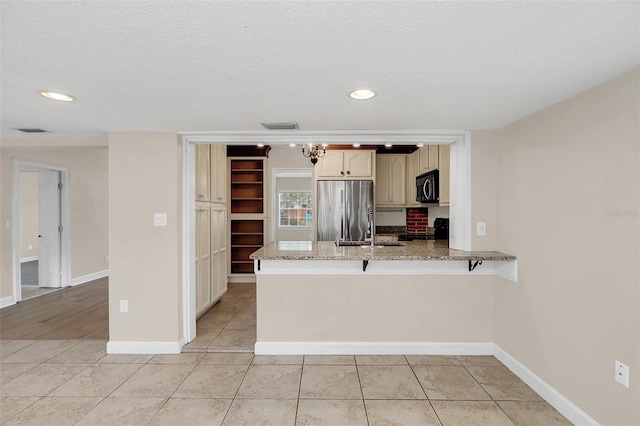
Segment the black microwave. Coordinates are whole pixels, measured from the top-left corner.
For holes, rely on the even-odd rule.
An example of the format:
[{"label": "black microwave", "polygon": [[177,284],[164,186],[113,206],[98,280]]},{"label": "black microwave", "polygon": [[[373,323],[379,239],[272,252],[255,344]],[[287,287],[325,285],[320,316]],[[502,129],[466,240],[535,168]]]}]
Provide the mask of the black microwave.
[{"label": "black microwave", "polygon": [[423,203],[435,203],[439,202],[439,170],[433,170],[416,177],[416,201]]}]

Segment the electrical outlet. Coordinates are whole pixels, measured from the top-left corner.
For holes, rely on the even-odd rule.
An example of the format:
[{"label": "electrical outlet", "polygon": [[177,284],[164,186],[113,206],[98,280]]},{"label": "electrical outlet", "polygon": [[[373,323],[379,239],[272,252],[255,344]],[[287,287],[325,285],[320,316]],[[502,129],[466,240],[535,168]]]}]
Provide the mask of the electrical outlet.
[{"label": "electrical outlet", "polygon": [[377,215],[377,220],[378,224],[382,224],[383,222],[383,215]]},{"label": "electrical outlet", "polygon": [[28,250],[31,251],[33,247],[32,246],[30,243],[28,246]]},{"label": "electrical outlet", "polygon": [[486,223],[484,222],[477,222],[477,235],[480,236],[485,236],[486,234]]},{"label": "electrical outlet", "polygon": [[126,313],[127,311],[128,313],[128,300],[120,300],[120,312]]},{"label": "electrical outlet", "polygon": [[154,216],[154,226],[167,226],[167,214],[165,213],[155,213]]},{"label": "electrical outlet", "polygon": [[629,367],[626,365],[616,360],[615,363],[615,380],[619,383],[628,388],[629,386]]}]

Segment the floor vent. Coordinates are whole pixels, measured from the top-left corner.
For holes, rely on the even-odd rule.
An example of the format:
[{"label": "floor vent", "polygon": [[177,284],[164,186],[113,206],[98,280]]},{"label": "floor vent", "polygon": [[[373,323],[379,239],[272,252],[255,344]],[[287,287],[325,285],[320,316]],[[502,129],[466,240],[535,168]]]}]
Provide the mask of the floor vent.
[{"label": "floor vent", "polygon": [[269,130],[292,130],[299,129],[298,123],[292,122],[288,123],[261,123],[263,127],[264,127]]}]

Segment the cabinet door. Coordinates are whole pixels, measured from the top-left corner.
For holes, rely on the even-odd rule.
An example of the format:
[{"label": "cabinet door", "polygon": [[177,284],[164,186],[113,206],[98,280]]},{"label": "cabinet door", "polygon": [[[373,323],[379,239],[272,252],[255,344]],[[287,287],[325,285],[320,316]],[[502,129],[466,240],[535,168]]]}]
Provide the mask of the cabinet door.
[{"label": "cabinet door", "polygon": [[196,177],[195,175],[196,183],[196,201],[203,201],[205,202],[210,200],[210,145],[196,145]]},{"label": "cabinet door", "polygon": [[438,156],[438,152],[439,150],[438,145],[429,145],[428,148],[429,155],[428,164],[428,171],[430,171],[438,169],[439,165]]},{"label": "cabinet door", "polygon": [[450,206],[450,145],[440,145],[439,150],[439,206]]},{"label": "cabinet door", "polygon": [[425,173],[429,171],[429,150],[428,146],[424,146],[419,148],[419,175]]},{"label": "cabinet door", "polygon": [[196,255],[195,259],[196,279],[196,313],[198,317],[205,312],[209,305],[211,300],[211,248],[210,209],[199,207],[196,210]]},{"label": "cabinet door", "polygon": [[218,265],[217,271],[218,273],[218,295],[221,296],[227,291],[227,276],[228,278],[227,267],[228,263],[227,256],[227,234],[228,227],[226,209],[220,209],[218,212],[218,240],[219,244]]},{"label": "cabinet door", "polygon": [[390,179],[389,202],[392,205],[405,205],[406,199],[406,155],[389,155],[389,175]]},{"label": "cabinet door", "polygon": [[416,201],[416,192],[415,179],[420,173],[419,166],[420,168],[420,153],[418,149],[411,154],[407,156],[407,170],[406,191],[407,197],[406,201],[406,205],[410,207],[419,207],[420,203]]},{"label": "cabinet door", "polygon": [[226,169],[227,165],[226,158],[226,145],[211,145],[210,148],[210,180],[211,194],[210,198],[211,202],[222,203],[226,202],[226,179],[227,173]]},{"label": "cabinet door", "polygon": [[391,163],[389,155],[380,155],[376,157],[376,164],[375,201],[375,205],[388,205],[391,201],[391,184],[390,167]]},{"label": "cabinet door", "polygon": [[343,151],[332,150],[328,150],[323,158],[319,159],[317,165],[316,163],[317,175],[319,177],[345,177],[344,166],[344,158]]},{"label": "cabinet door", "polygon": [[345,151],[344,160],[347,177],[354,178],[369,178],[373,177],[373,171],[374,151],[363,151],[356,150],[352,151]]}]

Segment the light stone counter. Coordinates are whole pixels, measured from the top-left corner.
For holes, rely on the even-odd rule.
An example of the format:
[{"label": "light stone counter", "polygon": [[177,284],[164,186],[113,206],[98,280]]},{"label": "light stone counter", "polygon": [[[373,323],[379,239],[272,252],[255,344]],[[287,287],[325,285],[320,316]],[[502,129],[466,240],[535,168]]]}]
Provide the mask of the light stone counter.
[{"label": "light stone counter", "polygon": [[402,246],[387,246],[380,248],[363,248],[359,246],[346,246],[336,247],[335,242],[321,241],[316,242],[306,241],[277,241],[269,243],[252,254],[250,258],[256,260],[412,260],[443,260],[458,261],[462,260],[511,261],[516,260],[515,256],[492,251],[465,251],[449,249],[446,241],[427,240],[429,241],[413,241],[401,242]]}]

